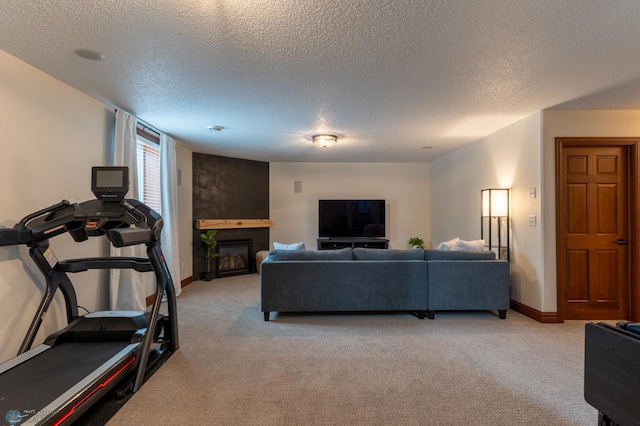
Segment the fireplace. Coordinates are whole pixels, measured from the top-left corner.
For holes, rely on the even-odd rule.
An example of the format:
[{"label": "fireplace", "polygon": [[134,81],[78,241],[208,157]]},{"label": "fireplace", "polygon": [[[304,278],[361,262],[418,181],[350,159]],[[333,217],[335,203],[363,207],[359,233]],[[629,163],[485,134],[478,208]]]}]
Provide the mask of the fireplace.
[{"label": "fireplace", "polygon": [[234,240],[218,241],[217,252],[219,255],[216,259],[216,277],[222,277],[234,275],[247,274],[252,273],[254,269],[252,239],[244,239],[242,240]]}]

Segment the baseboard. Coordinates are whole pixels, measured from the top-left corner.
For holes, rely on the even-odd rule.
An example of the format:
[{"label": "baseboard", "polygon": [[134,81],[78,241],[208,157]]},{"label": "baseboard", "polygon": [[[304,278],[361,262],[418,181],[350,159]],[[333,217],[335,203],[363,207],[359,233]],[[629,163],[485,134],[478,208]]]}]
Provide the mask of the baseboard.
[{"label": "baseboard", "polygon": [[182,280],[181,281],[181,288],[183,288],[187,286],[193,282],[194,281],[193,276],[190,276]]},{"label": "baseboard", "polygon": [[515,311],[519,313],[535,320],[542,323],[554,323],[563,322],[558,320],[557,312],[543,312],[514,300],[512,299],[510,302],[510,308]]},{"label": "baseboard", "polygon": [[[183,288],[187,286],[194,281],[193,276],[189,276],[181,281],[181,288]],[[151,295],[146,297],[146,305],[147,307],[152,305],[155,295]]]}]

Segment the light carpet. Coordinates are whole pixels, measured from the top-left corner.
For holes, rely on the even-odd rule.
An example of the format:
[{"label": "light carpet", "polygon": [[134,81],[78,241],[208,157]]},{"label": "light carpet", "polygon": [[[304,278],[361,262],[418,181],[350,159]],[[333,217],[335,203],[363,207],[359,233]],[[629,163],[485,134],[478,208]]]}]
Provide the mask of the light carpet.
[{"label": "light carpet", "polygon": [[186,287],[178,301],[181,347],[168,361],[124,406],[109,422],[109,426],[139,424],[264,425],[594,425],[597,420],[597,411],[585,402],[583,396],[584,340],[584,321],[568,321],[563,324],[542,324],[509,310],[505,321],[488,312],[437,313],[435,320],[420,320],[407,313],[375,314],[272,314],[272,321],[266,323],[261,312],[259,275],[253,274],[193,283]]}]

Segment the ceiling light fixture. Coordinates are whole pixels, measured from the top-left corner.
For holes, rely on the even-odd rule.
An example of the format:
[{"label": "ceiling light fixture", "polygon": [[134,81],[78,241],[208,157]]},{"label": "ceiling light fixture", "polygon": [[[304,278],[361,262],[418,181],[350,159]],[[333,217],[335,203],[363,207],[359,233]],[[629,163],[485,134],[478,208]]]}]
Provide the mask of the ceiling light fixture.
[{"label": "ceiling light fixture", "polygon": [[224,128],[223,126],[215,125],[217,126],[213,126],[209,125],[211,126],[207,126],[210,132],[219,132],[223,130]]},{"label": "ceiling light fixture", "polygon": [[314,145],[318,147],[326,148],[337,144],[337,136],[332,134],[317,134],[312,136],[312,141]]}]

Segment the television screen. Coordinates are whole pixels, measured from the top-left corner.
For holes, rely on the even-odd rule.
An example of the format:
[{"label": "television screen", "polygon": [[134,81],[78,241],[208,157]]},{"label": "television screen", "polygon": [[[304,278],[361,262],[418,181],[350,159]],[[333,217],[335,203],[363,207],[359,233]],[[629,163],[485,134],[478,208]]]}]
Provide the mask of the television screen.
[{"label": "television screen", "polygon": [[355,237],[367,237],[372,238],[385,236],[385,200],[319,200],[319,238]]}]

